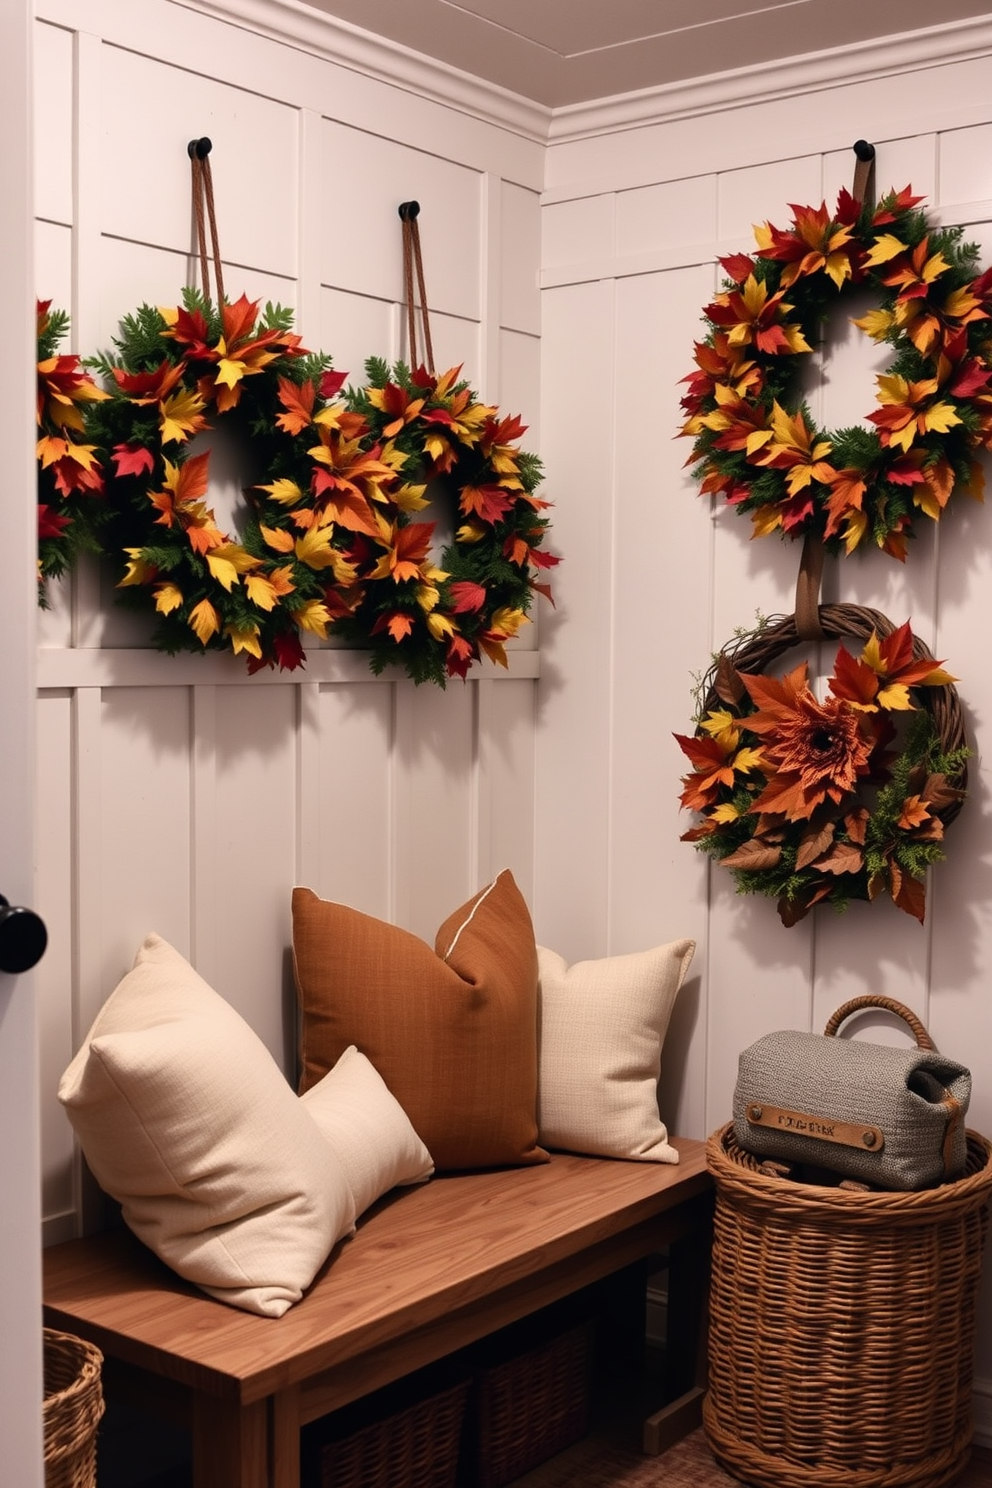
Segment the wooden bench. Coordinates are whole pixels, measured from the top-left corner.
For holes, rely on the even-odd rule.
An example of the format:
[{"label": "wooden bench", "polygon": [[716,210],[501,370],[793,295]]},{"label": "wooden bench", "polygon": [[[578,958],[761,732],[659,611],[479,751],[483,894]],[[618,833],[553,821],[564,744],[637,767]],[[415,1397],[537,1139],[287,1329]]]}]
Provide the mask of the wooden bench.
[{"label": "wooden bench", "polygon": [[645,1422],[645,1450],[656,1451],[697,1424],[702,1312],[712,1215],[712,1187],[702,1142],[678,1139],[679,1166],[556,1155],[544,1166],[436,1177],[426,1185],[396,1192],[367,1213],[354,1237],[337,1248],[302,1301],[279,1320],[260,1318],[209,1299],[174,1275],[124,1229],[52,1246],[44,1256],[45,1322],[93,1341],[105,1355],[104,1379],[108,1400],[119,1392],[144,1409],[183,1422],[192,1432],[194,1488],[300,1488],[300,1430],[305,1424],[663,1248],[669,1248],[669,1346],[681,1360],[685,1396]]}]

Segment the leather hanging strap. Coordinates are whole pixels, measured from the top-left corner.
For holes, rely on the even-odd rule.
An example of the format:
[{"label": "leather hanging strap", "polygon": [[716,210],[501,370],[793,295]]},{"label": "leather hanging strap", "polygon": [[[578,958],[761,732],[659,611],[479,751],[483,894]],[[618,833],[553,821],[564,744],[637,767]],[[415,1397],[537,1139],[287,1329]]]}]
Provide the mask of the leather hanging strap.
[{"label": "leather hanging strap", "polygon": [[215,210],[211,167],[209,156],[213,144],[208,137],[189,141],[188,152],[191,164],[192,208],[197,238],[202,288],[205,300],[211,301],[209,261],[207,247],[207,225],[209,227],[217,293],[218,310],[224,305],[224,287]]},{"label": "leather hanging strap", "polygon": [[859,140],[852,146],[857,158],[852,189],[852,196],[859,205],[867,204],[870,209],[874,206],[875,178],[875,147],[865,140]]},{"label": "leather hanging strap", "polygon": [[414,280],[415,272],[419,296],[424,346],[423,363],[431,374],[435,372],[428,306],[425,285],[418,221],[420,207],[418,201],[402,202],[398,210],[402,225],[404,280],[408,328],[408,348],[411,369],[418,366]]},{"label": "leather hanging strap", "polygon": [[795,609],[796,630],[799,638],[804,641],[820,641],[825,636],[819,617],[820,588],[825,552],[822,541],[818,535],[810,531],[805,536],[796,588]]}]

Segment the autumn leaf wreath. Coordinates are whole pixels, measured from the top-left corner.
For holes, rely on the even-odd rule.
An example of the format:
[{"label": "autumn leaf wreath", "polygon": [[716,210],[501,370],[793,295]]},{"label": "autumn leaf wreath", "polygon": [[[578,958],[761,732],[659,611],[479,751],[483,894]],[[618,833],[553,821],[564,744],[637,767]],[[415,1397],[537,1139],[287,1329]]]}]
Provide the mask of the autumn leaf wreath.
[{"label": "autumn leaf wreath", "polygon": [[967,751],[954,680],[905,624],[896,627],[877,611],[848,605],[821,605],[820,620],[826,637],[853,636],[865,642],[858,656],[839,645],[823,699],[814,695],[805,661],[778,679],[764,670],[800,641],[794,616],[768,622],[720,654],[700,685],[701,706],[694,735],[675,735],[693,768],[683,779],[682,806],[698,814],[698,822],[682,836],[732,872],[739,892],[774,896],[782,922],[792,926],[821,900],[843,910],[851,900],[872,900],[887,894],[899,908],[923,923],[926,868],[943,858],[944,829],[956,815],[965,792]]},{"label": "autumn leaf wreath", "polygon": [[[976,245],[962,243],[962,228],[932,229],[910,187],[887,194],[873,210],[842,189],[833,215],[825,206],[793,206],[793,222],[784,230],[767,222],[754,228],[758,252],[721,258],[725,285],[703,312],[708,332],[695,348],[696,369],[685,378],[683,435],[694,441],[688,464],[695,464],[702,494],[718,496],[753,520],[753,535],[816,536],[829,550],[849,552],[871,543],[903,560],[918,517],[939,520],[956,488],[981,500],[984,476],[975,456],[992,445],[992,269],[978,273]],[[892,362],[878,379],[877,406],[865,416],[872,428],[819,429],[801,395],[800,372],[822,336],[824,316],[833,304],[860,287],[877,294],[878,305],[853,324],[892,349]]]},{"label": "autumn leaf wreath", "polygon": [[[63,481],[103,495],[86,509],[88,540],[116,563],[119,600],[154,616],[153,644],[166,652],[220,650],[246,655],[249,673],[268,666],[291,670],[305,663],[304,636],[334,636],[367,649],[373,673],[397,663],[417,683],[463,676],[482,655],[506,667],[505,644],[527,620],[534,593],[551,594],[535,575],[559,561],[544,549],[548,503],[536,495],[542,465],[516,444],[526,427],[482,402],[454,368],[440,376],[371,358],[362,387],[350,388],[325,356],[304,351],[288,310],[241,299],[217,308],[199,292],[187,289],[180,307],[162,309],[146,305],[124,318],[112,352],[91,360],[106,389],[88,382],[68,388],[71,408],[48,400],[49,439],[59,417],[75,431],[79,402],[88,398],[84,446],[68,452],[77,461]],[[222,530],[208,501],[210,450],[192,451],[195,437],[221,427],[234,432],[249,451],[258,474],[231,533]],[[418,519],[434,486],[448,492],[456,507],[456,531],[436,562],[431,550],[435,523]],[[51,574],[68,565],[65,545],[46,565]]]}]

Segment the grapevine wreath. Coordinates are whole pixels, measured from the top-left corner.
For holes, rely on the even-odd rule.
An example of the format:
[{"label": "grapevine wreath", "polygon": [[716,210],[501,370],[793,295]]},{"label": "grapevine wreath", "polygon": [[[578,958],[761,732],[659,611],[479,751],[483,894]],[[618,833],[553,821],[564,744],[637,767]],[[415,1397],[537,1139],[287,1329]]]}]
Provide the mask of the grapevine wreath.
[{"label": "grapevine wreath", "polygon": [[[703,311],[709,330],[695,348],[696,365],[682,403],[688,415],[680,433],[695,440],[689,464],[696,464],[702,493],[718,495],[752,518],[754,535],[815,536],[832,552],[872,543],[901,560],[919,515],[938,521],[953,491],[959,488],[981,499],[983,476],[975,456],[992,445],[992,269],[977,273],[977,247],[961,242],[961,228],[932,229],[909,187],[886,195],[874,210],[842,189],[832,217],[825,206],[793,206],[793,221],[785,231],[767,223],[754,228],[758,252],[722,258],[725,287]],[[877,295],[877,305],[854,323],[876,341],[892,346],[892,361],[878,381],[877,406],[866,416],[873,428],[817,429],[799,387],[801,368],[820,340],[824,316],[834,301],[861,286]]]},{"label": "grapevine wreath", "polygon": [[[216,311],[208,298],[190,289],[176,310],[143,306],[123,320],[114,353],[95,360],[112,395],[90,412],[91,437],[105,452],[112,523],[106,546],[119,554],[121,598],[155,615],[154,643],[166,651],[221,649],[246,654],[250,673],[268,665],[290,670],[304,664],[303,636],[333,633],[368,646],[373,672],[395,661],[417,682],[462,675],[482,653],[505,665],[504,642],[523,624],[535,584],[531,570],[558,562],[539,550],[547,525],[544,502],[534,495],[541,465],[512,444],[524,428],[481,403],[453,371],[439,378],[370,362],[371,386],[339,396],[345,381],[325,357],[303,352],[287,311],[268,304],[263,313],[243,296]],[[222,423],[242,435],[261,477],[250,487],[238,534],[222,532],[207,502],[209,452],[191,453],[190,441]],[[438,568],[430,557],[431,523],[412,520],[427,505],[426,482],[442,476],[456,490],[462,523]]]},{"label": "grapevine wreath", "polygon": [[699,822],[682,836],[731,870],[740,893],[761,893],[776,898],[782,923],[793,925],[821,900],[843,909],[851,899],[872,900],[887,893],[898,907],[923,923],[926,867],[942,858],[944,829],[959,811],[967,781],[963,723],[954,681],[906,624],[896,627],[876,610],[848,605],[824,605],[818,610],[823,633],[830,638],[853,637],[865,643],[857,657],[840,644],[822,701],[811,691],[805,661],[778,679],[765,670],[801,640],[794,615],[767,622],[723,650],[702,680],[698,694],[701,704],[693,736],[675,736],[694,769],[683,778],[682,806],[699,814]]},{"label": "grapevine wreath", "polygon": [[51,308],[51,300],[37,302],[38,545],[39,599],[43,605],[47,603],[45,580],[60,576],[72,566],[80,549],[96,547],[95,532],[102,514],[103,472],[95,446],[86,440],[84,406],[106,398],[83,368],[78,356],[56,352],[67,331],[69,322],[66,311]]}]

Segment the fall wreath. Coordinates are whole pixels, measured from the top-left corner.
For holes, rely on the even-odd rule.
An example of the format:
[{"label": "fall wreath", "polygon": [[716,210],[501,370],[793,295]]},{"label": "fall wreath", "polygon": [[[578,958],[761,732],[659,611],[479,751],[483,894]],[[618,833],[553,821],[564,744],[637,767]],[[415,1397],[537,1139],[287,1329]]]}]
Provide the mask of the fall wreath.
[{"label": "fall wreath", "polygon": [[[551,598],[550,586],[535,579],[534,572],[554,567],[560,559],[541,548],[548,527],[547,502],[535,495],[542,469],[539,459],[517,447],[526,427],[514,416],[501,418],[497,408],[483,404],[454,368],[437,377],[420,366],[413,371],[372,358],[366,364],[366,387],[348,392],[348,406],[362,417],[403,481],[407,498],[376,514],[361,568],[361,596],[354,610],[340,621],[340,633],[372,646],[371,665],[376,672],[395,657],[397,645],[411,677],[443,683],[446,674],[463,676],[480,654],[506,667],[505,643],[525,624],[535,591]],[[416,509],[426,507],[430,490],[454,502],[456,528],[435,566],[430,551],[436,523],[411,520]]]},{"label": "fall wreath", "polygon": [[[205,296],[189,289],[178,309],[143,306],[123,320],[113,353],[93,361],[107,382],[109,397],[92,408],[87,427],[106,460],[109,519],[104,542],[123,570],[117,584],[123,601],[155,614],[154,644],[167,651],[221,649],[246,654],[249,671],[272,665],[291,670],[304,664],[303,636],[334,633],[369,646],[373,671],[395,660],[418,682],[462,675],[481,653],[504,662],[503,643],[522,624],[533,588],[530,568],[558,561],[537,551],[547,523],[534,490],[540,464],[511,445],[522,427],[480,403],[453,371],[438,379],[375,364],[380,384],[339,396],[345,381],[325,357],[303,351],[288,311],[239,299],[216,310]],[[223,532],[207,502],[210,451],[193,452],[194,437],[224,425],[240,435],[261,477],[249,487],[237,534]],[[457,485],[464,522],[439,568],[430,557],[431,524],[412,521],[427,504],[425,481],[442,475]]]},{"label": "fall wreath", "polygon": [[97,549],[96,530],[102,513],[103,471],[95,446],[86,438],[85,406],[106,397],[84,369],[78,356],[56,351],[69,329],[68,312],[51,308],[51,300],[37,301],[38,547],[39,601],[47,605],[46,581],[70,570],[80,549]]},{"label": "fall wreath", "polygon": [[[833,552],[872,543],[901,560],[919,515],[938,521],[956,488],[981,499],[983,476],[975,456],[992,444],[992,269],[978,274],[976,245],[962,243],[962,228],[932,229],[909,187],[885,196],[874,210],[842,189],[833,215],[822,206],[793,206],[793,222],[784,230],[767,223],[754,228],[758,252],[721,258],[725,287],[704,310],[708,334],[695,347],[696,369],[686,379],[684,435],[695,440],[689,463],[696,465],[702,493],[717,495],[752,518],[754,534],[815,535]],[[799,371],[821,338],[825,315],[835,301],[859,286],[874,292],[878,305],[853,323],[892,350],[892,361],[877,381],[877,406],[866,416],[872,428],[818,429],[802,396]]]},{"label": "fall wreath", "polygon": [[850,605],[823,605],[818,612],[825,637],[853,637],[865,643],[857,657],[840,644],[822,701],[811,690],[805,661],[778,679],[766,669],[800,642],[794,615],[768,622],[721,651],[697,692],[701,705],[694,734],[674,736],[694,769],[683,778],[682,806],[700,814],[700,822],[682,836],[732,871],[740,893],[760,893],[777,898],[781,920],[791,926],[822,900],[842,909],[852,900],[872,900],[887,893],[899,908],[923,922],[926,867],[942,859],[944,829],[959,811],[967,780],[963,723],[954,681],[905,623],[897,627],[878,611]]}]

